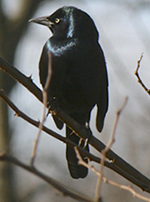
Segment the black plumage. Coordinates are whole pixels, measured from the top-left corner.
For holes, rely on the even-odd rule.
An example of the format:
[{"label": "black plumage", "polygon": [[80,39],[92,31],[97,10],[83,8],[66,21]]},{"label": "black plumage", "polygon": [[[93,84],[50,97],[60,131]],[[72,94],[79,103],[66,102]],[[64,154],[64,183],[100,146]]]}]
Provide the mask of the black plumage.
[{"label": "black plumage", "polygon": [[[39,72],[41,84],[44,86],[47,78],[48,70],[48,51],[50,51],[52,56],[52,74],[50,84],[48,90],[48,98],[50,102],[55,97],[57,100],[59,107],[68,114],[75,120],[82,125],[84,125],[90,121],[90,114],[93,107],[97,105],[98,111],[97,109],[96,126],[98,131],[101,132],[108,106],[108,84],[106,66],[103,52],[98,42],[99,37],[98,32],[94,23],[90,16],[86,13],[74,7],[62,7],[49,16],[30,20],[30,21],[45,25],[50,29],[53,35],[46,43],[43,48],[39,64]],[[71,176],[74,178],[83,178],[88,174],[88,169],[82,166],[78,165],[78,161],[74,149],[67,146],[66,155]],[[66,128],[66,136],[78,145],[80,138],[73,133],[67,126]],[[53,117],[58,128],[62,129],[63,124],[57,117]],[[84,141],[82,141],[81,146],[84,147]],[[88,144],[85,149],[89,150]],[[83,160],[87,162],[87,158]]]}]

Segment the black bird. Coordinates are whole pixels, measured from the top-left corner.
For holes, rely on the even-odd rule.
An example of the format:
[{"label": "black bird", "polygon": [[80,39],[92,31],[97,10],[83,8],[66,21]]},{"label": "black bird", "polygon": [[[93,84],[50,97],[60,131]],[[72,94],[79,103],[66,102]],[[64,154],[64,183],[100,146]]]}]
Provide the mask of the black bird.
[{"label": "black bird", "polygon": [[[90,114],[93,107],[97,104],[97,109],[96,126],[98,131],[101,132],[103,127],[104,120],[108,107],[108,84],[106,66],[103,52],[98,42],[99,37],[97,29],[93,21],[89,15],[83,11],[74,7],[63,7],[56,10],[52,15],[33,19],[29,21],[45,25],[51,30],[53,35],[48,40],[44,46],[39,63],[39,67],[40,83],[44,86],[47,78],[48,70],[48,63],[49,59],[48,54],[50,50],[52,57],[52,74],[50,84],[48,90],[48,98],[50,102],[56,97],[59,107],[80,124],[88,127],[90,119]],[[74,149],[68,146],[67,145],[66,156],[71,176],[77,179],[87,177],[88,169],[78,164],[78,160],[75,153]],[[73,133],[67,126],[66,128],[66,137],[79,145],[80,138]],[[53,117],[57,127],[61,129],[63,127],[63,123],[55,117]],[[84,141],[82,141],[81,146],[84,147]],[[89,151],[88,144],[85,149]],[[86,162],[88,160],[82,156]]]}]

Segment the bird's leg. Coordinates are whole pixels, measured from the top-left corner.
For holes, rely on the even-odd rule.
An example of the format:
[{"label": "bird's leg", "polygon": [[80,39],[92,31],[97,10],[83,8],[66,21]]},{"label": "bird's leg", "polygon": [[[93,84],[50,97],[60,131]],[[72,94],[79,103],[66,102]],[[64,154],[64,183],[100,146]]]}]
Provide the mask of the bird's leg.
[{"label": "bird's leg", "polygon": [[85,126],[88,130],[89,128],[89,123],[87,122],[86,121]]},{"label": "bird's leg", "polygon": [[[85,148],[85,144],[84,147],[83,146],[82,142],[84,141],[83,138],[80,138],[78,144],[79,148],[80,146],[83,147],[84,149]],[[70,136],[76,133],[73,131],[70,133]],[[79,137],[77,134],[76,135]]]},{"label": "bird's leg", "polygon": [[[81,146],[84,149],[85,149],[88,143],[89,139],[87,138],[87,139],[83,140],[83,138],[80,138],[79,143],[78,143],[78,146]],[[84,143],[82,144],[82,143]],[[83,144],[84,144],[84,145]],[[83,145],[83,146],[82,146]]]},{"label": "bird's leg", "polygon": [[70,134],[70,136],[74,134],[74,132],[73,130]]},{"label": "bird's leg", "polygon": [[86,121],[85,126],[89,131],[90,132],[89,137],[85,139],[84,146],[83,148],[85,149],[88,144],[90,138],[92,134],[92,133],[89,127],[89,122],[87,122]]},{"label": "bird's leg", "polygon": [[89,140],[89,138],[87,138],[86,140],[85,138],[84,147],[83,146],[84,150],[88,144]]},{"label": "bird's leg", "polygon": [[[87,129],[87,136],[89,136],[85,139],[84,139],[80,137],[79,141],[78,146],[80,146],[85,149],[87,146],[90,139],[92,135],[92,132],[89,127],[89,123],[87,122],[86,121],[85,126]],[[73,131],[69,134],[72,135],[74,134],[74,131]],[[76,135],[78,136],[77,133]]]},{"label": "bird's leg", "polygon": [[78,146],[81,146],[82,144],[83,139],[81,137],[78,144]]},{"label": "bird's leg", "polygon": [[[84,140],[81,137],[78,144],[78,146],[81,146],[84,149],[86,150],[86,148],[88,144],[89,139],[88,138]],[[85,156],[83,157],[82,155],[82,157],[85,160],[87,159],[87,161],[89,161],[89,158]],[[82,142],[84,143],[82,144]],[[83,144],[85,144],[83,145]]]},{"label": "bird's leg", "polygon": [[47,117],[49,114],[50,113],[55,116],[57,113],[58,105],[58,101],[56,97],[53,97],[50,101],[49,103],[48,101],[48,108]]}]

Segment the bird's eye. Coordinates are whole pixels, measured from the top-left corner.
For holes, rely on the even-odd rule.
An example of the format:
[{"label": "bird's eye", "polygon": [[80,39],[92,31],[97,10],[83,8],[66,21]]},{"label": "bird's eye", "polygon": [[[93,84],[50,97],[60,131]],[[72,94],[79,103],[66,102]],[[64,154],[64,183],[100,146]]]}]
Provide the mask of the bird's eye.
[{"label": "bird's eye", "polygon": [[57,19],[56,17],[55,22],[57,25],[60,21],[60,19],[58,18]]}]

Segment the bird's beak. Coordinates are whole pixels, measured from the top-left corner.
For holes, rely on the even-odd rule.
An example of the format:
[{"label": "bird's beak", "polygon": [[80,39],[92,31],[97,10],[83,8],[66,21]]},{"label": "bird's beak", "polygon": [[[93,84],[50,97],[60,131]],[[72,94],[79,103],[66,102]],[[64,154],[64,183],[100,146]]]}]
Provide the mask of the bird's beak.
[{"label": "bird's beak", "polygon": [[31,19],[27,22],[32,22],[36,23],[50,27],[54,24],[53,22],[49,21],[47,17],[41,17],[37,18]]}]

